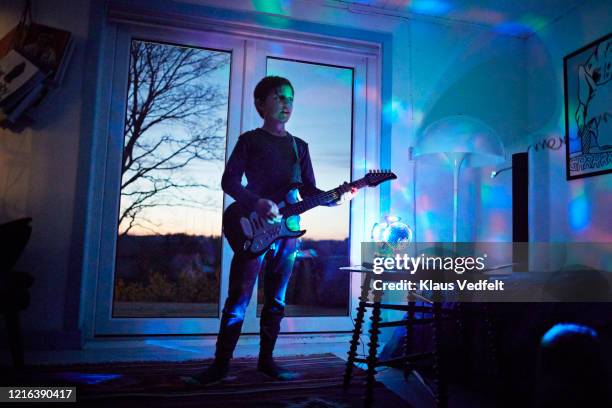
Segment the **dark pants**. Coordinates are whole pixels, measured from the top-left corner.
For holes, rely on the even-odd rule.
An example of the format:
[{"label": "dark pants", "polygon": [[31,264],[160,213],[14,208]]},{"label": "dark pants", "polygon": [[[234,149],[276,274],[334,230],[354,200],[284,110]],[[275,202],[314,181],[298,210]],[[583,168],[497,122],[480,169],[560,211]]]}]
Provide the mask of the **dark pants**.
[{"label": "dark pants", "polygon": [[295,259],[296,239],[285,239],[276,242],[272,249],[257,258],[248,258],[234,255],[231,264],[229,283],[229,292],[223,310],[219,334],[217,339],[215,355],[217,359],[227,359],[231,358],[241,332],[245,313],[251,297],[259,272],[263,268],[264,303],[260,321],[260,357],[271,357],[280,329],[280,323],[284,315],[285,301],[285,294]]}]

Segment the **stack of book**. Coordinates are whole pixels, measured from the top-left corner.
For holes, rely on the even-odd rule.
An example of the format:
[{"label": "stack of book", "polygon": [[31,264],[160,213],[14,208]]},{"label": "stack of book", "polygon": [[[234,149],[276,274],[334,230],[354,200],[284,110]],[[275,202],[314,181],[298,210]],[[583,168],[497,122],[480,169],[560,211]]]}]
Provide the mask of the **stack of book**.
[{"label": "stack of book", "polygon": [[0,42],[0,124],[5,127],[16,124],[28,110],[40,104],[43,99],[50,91],[60,85],[65,74],[74,46],[73,38],[70,32],[38,24],[30,24],[21,40],[16,41],[17,29],[12,30]]}]

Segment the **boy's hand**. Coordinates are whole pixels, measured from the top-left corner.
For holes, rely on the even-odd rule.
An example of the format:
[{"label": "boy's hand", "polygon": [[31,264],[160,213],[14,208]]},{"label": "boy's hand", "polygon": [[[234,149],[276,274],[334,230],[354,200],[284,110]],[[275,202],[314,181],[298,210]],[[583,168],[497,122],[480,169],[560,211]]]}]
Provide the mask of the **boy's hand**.
[{"label": "boy's hand", "polygon": [[255,206],[255,210],[259,217],[260,217],[269,223],[273,223],[279,220],[280,216],[279,211],[277,205],[273,201],[266,199],[261,198],[257,201]]},{"label": "boy's hand", "polygon": [[349,185],[350,184],[346,182],[339,186],[339,188],[342,193],[339,199],[331,205],[340,205],[354,198],[357,194],[358,189]]}]

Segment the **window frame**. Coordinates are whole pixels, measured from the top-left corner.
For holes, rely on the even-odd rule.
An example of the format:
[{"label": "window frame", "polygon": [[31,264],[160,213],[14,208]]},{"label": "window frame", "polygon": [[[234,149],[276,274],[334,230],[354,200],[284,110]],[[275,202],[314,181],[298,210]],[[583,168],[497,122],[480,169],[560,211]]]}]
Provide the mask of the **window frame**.
[{"label": "window frame", "polygon": [[[228,115],[226,160],[236,142],[239,134],[258,125],[252,119],[256,114],[250,100],[250,93],[240,90],[254,88],[257,72],[265,74],[266,55],[263,59],[263,70],[256,60],[257,50],[272,43],[293,47],[305,46],[318,47],[318,52],[339,52],[362,59],[365,70],[363,79],[368,86],[363,90],[367,103],[363,110],[364,122],[362,136],[355,146],[354,138],[352,173],[354,179],[361,177],[367,172],[366,165],[376,168],[381,161],[381,77],[382,49],[380,44],[299,33],[264,29],[243,24],[199,18],[144,14],[136,11],[110,7],[108,14],[110,20],[104,31],[100,61],[113,61],[102,66],[96,87],[97,97],[88,197],[87,226],[83,267],[85,271],[83,297],[81,306],[85,338],[113,335],[196,334],[217,333],[220,318],[150,318],[154,323],[139,324],[139,318],[109,318],[109,303],[112,311],[112,291],[116,244],[120,176],[110,163],[118,152],[123,152],[123,130],[117,131],[118,122],[123,128],[127,80],[117,79],[117,68],[122,63],[127,73],[127,58],[131,38],[226,50],[231,43],[230,102]],[[368,239],[368,225],[378,219],[381,193],[374,189],[367,189],[353,201],[351,212],[350,252],[352,263],[359,263],[360,242]],[[299,332],[327,332],[352,330],[352,324],[348,315],[342,324],[324,325],[326,329],[320,330],[323,317],[289,318],[283,322],[283,333],[299,325]],[[355,317],[355,304],[359,292],[360,280],[352,276],[351,283],[350,316]],[[229,271],[231,256],[226,240],[223,242],[222,270]],[[259,332],[258,321],[247,318],[244,332]],[[220,310],[227,295],[227,275],[221,281]],[[204,37],[227,42],[214,46],[201,43]],[[252,318],[256,319],[255,302],[251,302]],[[99,297],[105,291],[109,294],[105,304]],[[293,321],[288,319],[312,319],[312,323]],[[111,278],[107,278],[109,263],[113,264]],[[233,201],[225,196],[224,209]],[[110,213],[115,218],[113,223],[106,222]],[[245,74],[235,67],[245,66]],[[363,221],[357,223],[352,221],[356,217]]]}]

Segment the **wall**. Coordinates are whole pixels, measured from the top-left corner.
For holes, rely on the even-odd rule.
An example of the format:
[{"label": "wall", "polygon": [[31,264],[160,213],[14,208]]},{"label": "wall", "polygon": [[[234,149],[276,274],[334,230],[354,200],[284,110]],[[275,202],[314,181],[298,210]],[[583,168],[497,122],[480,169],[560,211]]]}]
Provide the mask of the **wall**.
[{"label": "wall", "polygon": [[[524,40],[508,36],[493,34],[482,28],[421,17],[411,20],[349,12],[343,7],[315,7],[312,2],[279,2],[271,9],[262,9],[271,2],[249,1],[228,2],[212,0],[196,3],[219,7],[230,7],[252,13],[254,21],[266,25],[272,16],[298,16],[302,20],[362,30],[381,31],[392,35],[390,58],[392,65],[389,75],[382,78],[390,90],[390,96],[383,107],[384,123],[389,124],[390,142],[384,160],[399,176],[391,191],[390,210],[417,226],[417,239],[450,240],[452,223],[451,174],[449,169],[418,167],[415,190],[413,166],[409,160],[409,151],[424,126],[443,116],[459,113],[469,114],[483,119],[496,129],[508,147],[512,148],[523,135],[525,126],[525,101]],[[21,143],[28,141],[23,153],[7,153],[22,158],[20,162],[28,176],[18,184],[25,192],[10,202],[11,209],[1,215],[7,218],[30,214],[34,219],[34,234],[20,266],[33,272],[37,280],[33,293],[34,302],[24,316],[24,326],[31,331],[74,333],[80,326],[76,316],[82,275],[91,271],[81,271],[82,243],[86,198],[90,192],[88,182],[88,157],[91,152],[91,123],[95,110],[91,88],[95,90],[96,49],[99,45],[93,33],[102,20],[97,2],[63,2],[35,2],[35,11],[41,22],[70,29],[77,37],[77,47],[65,84],[42,114],[40,123],[18,136],[3,131],[2,137]],[[479,182],[489,169],[464,172],[466,189],[462,190],[463,239],[506,239],[510,237],[509,178]],[[6,33],[16,13],[15,9],[0,12],[1,31]],[[490,193],[495,200],[482,203],[480,197]],[[413,220],[415,191],[419,216]],[[500,221],[491,227],[491,216]],[[95,11],[88,20],[90,6]]]},{"label": "wall", "polygon": [[[22,324],[26,330],[38,334],[27,336],[28,341],[34,339],[43,347],[59,340],[51,333],[62,332],[64,337],[58,341],[65,342],[74,334],[76,318],[66,316],[69,306],[78,296],[78,284],[74,287],[74,270],[69,274],[71,259],[78,157],[82,134],[82,115],[84,110],[82,88],[85,69],[84,58],[88,33],[89,1],[58,0],[53,2],[33,1],[33,17],[36,22],[65,29],[71,31],[75,39],[75,50],[62,86],[48,98],[41,108],[36,121],[33,125],[18,133],[0,129],[0,222],[24,216],[32,216],[32,236],[18,267],[31,273],[35,278],[35,283],[31,290],[32,303],[22,317]],[[4,35],[17,23],[24,1],[4,2],[0,14],[0,35]],[[77,280],[81,270],[76,270]]]},{"label": "wall", "polygon": [[[612,178],[610,174],[568,181],[566,180],[565,147],[557,151],[549,150],[540,151],[530,154],[533,173],[531,192],[532,217],[533,221],[531,235],[536,241],[573,242],[612,242],[612,218],[609,213],[612,206]],[[528,39],[527,44],[528,72],[527,76],[528,102],[527,136],[530,144],[546,137],[565,137],[563,57],[610,32],[610,17],[612,13],[612,2],[591,0],[584,3]]]}]

